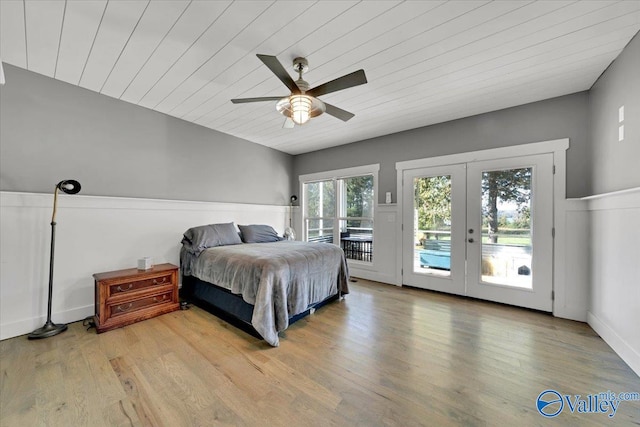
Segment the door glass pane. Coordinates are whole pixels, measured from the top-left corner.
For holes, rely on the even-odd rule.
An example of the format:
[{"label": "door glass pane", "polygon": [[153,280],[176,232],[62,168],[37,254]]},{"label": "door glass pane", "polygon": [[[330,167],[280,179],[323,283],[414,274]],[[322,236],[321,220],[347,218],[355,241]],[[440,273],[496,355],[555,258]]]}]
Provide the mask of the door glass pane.
[{"label": "door glass pane", "polygon": [[441,176],[423,177],[414,178],[414,272],[432,274],[442,276],[450,276],[451,272],[451,176],[446,174]]},{"label": "door glass pane", "polygon": [[532,289],[532,226],[531,217],[532,207],[531,203],[532,195],[532,167],[482,172],[482,243],[481,278],[482,282]]}]

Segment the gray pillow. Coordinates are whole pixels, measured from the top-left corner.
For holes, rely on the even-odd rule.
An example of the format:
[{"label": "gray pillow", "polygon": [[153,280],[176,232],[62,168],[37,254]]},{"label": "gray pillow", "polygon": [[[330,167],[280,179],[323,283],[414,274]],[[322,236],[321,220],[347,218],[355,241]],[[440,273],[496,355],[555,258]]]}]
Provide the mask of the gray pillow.
[{"label": "gray pillow", "polygon": [[283,240],[271,226],[267,225],[238,225],[241,233],[243,243],[256,243],[275,242]]},{"label": "gray pillow", "polygon": [[204,250],[211,247],[230,245],[241,244],[242,242],[236,230],[233,222],[229,223],[213,224],[191,228],[186,231],[183,236],[182,243],[186,250],[198,256]]}]

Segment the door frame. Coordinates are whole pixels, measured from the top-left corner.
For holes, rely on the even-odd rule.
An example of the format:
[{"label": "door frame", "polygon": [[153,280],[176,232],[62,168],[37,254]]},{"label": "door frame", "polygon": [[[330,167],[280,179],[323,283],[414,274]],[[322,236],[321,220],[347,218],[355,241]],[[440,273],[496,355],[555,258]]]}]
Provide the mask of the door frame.
[{"label": "door frame", "polygon": [[[569,138],[559,139],[476,151],[398,162],[396,163],[397,181],[397,195],[403,194],[403,182],[404,172],[411,169],[425,168],[471,162],[549,153],[553,155],[553,218],[552,222],[554,231],[553,248],[552,288],[555,295],[562,296],[562,305],[564,301],[564,281],[565,273],[563,263],[564,257],[566,232],[563,220],[565,211],[566,189],[566,151],[569,147]],[[403,281],[403,252],[404,244],[403,221],[399,220],[396,225],[396,245],[397,249],[396,268],[396,283],[402,287]],[[398,218],[404,218],[404,207],[402,203],[398,203]],[[560,298],[553,298],[552,309],[554,314]]]}]

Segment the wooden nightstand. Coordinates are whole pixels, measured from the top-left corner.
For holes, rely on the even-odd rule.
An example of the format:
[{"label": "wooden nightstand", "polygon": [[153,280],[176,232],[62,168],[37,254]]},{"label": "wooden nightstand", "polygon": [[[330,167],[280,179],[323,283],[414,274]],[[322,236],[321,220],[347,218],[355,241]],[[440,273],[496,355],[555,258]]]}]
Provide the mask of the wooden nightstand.
[{"label": "wooden nightstand", "polygon": [[179,310],[178,284],[178,267],[172,264],[159,264],[148,270],[139,270],[135,268],[94,274],[95,284],[95,302],[96,312],[95,316],[96,330],[100,333],[170,312]]}]

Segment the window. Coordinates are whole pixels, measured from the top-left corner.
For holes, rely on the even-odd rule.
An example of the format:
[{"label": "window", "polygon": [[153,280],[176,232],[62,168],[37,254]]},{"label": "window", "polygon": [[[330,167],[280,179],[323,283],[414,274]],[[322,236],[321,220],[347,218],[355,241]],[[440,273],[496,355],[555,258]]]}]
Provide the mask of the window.
[{"label": "window", "polygon": [[[304,237],[306,241],[316,242],[339,243],[348,259],[369,263],[373,261],[375,187],[378,165],[366,169],[360,168],[333,172],[343,172],[343,176],[337,176],[326,179],[314,179],[323,177],[332,173],[309,175],[301,177],[302,184],[303,202]],[[348,174],[349,171],[359,173],[354,175]]]}]

